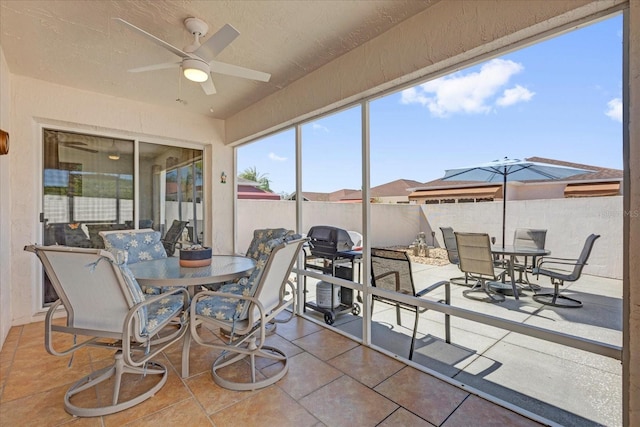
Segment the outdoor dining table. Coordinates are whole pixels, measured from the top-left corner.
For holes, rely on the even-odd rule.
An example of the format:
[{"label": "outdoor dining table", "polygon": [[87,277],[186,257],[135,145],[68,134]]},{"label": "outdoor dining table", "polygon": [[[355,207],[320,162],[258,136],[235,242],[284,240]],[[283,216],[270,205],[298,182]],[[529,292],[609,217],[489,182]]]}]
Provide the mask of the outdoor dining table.
[{"label": "outdoor dining table", "polygon": [[[202,285],[225,282],[237,279],[247,275],[256,267],[256,261],[248,257],[233,255],[213,255],[211,265],[193,268],[189,267],[181,267],[179,263],[179,257],[171,257],[129,264],[129,267],[139,284],[145,286],[186,286],[192,298]],[[189,327],[184,338],[182,357],[182,377],[186,379],[189,375],[189,357],[191,336]]]},{"label": "outdoor dining table", "polygon": [[519,297],[516,285],[514,270],[514,264],[517,256],[524,256],[537,257],[551,254],[550,250],[525,247],[519,247],[511,245],[506,245],[504,246],[492,246],[491,250],[492,254],[502,256],[504,257],[509,256],[509,260],[507,266],[509,275],[511,279],[511,285],[514,297],[519,301]]}]

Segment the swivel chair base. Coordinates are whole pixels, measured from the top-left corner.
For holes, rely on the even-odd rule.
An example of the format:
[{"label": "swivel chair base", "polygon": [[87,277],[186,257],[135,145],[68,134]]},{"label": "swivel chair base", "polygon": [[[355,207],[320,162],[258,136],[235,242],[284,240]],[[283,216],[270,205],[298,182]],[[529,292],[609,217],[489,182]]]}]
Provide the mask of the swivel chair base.
[{"label": "swivel chair base", "polygon": [[[80,417],[96,417],[115,413],[132,407],[155,395],[163,386],[166,383],[168,374],[166,368],[161,364],[154,362],[147,362],[145,366],[138,367],[125,365],[123,359],[121,352],[115,353],[115,363],[109,366],[94,372],[84,377],[71,386],[65,395],[64,400],[65,410],[72,415]],[[111,405],[92,407],[82,407],[71,403],[71,398],[78,393],[97,386],[114,376],[113,392]],[[137,374],[141,376],[148,375],[161,375],[160,380],[151,387],[126,401],[118,402],[120,394],[120,387],[123,374]]]}]

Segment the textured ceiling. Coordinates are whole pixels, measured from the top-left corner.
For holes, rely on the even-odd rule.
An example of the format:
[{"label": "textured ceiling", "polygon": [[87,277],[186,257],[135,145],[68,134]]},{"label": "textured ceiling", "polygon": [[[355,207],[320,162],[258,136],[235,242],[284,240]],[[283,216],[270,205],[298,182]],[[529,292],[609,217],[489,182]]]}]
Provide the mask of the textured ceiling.
[{"label": "textured ceiling", "polygon": [[[335,1],[188,1],[126,1],[72,0],[52,1],[0,0],[0,42],[11,73],[85,90],[173,108],[179,108],[221,119],[227,118],[389,29],[400,22],[424,10],[436,1],[385,0]],[[177,68],[130,74],[127,69],[180,60],[176,56],[120,24],[111,18],[120,17],[180,49],[192,43],[193,37],[183,26],[184,19],[193,16],[203,20],[210,26],[204,41],[227,22],[241,33],[215,60],[270,73],[272,78],[267,83],[214,74],[217,94],[206,96],[198,83],[187,81]]]}]

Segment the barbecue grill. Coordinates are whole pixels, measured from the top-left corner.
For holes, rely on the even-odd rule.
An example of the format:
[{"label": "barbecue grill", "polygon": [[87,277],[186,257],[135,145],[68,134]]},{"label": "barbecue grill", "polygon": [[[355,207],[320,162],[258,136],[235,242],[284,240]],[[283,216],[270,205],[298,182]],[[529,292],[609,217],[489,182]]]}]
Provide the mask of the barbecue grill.
[{"label": "barbecue grill", "polygon": [[[305,257],[305,268],[309,268],[322,271],[323,273],[349,280],[353,280],[353,274],[354,262],[362,257],[362,251],[352,251],[354,244],[347,230],[331,226],[322,225],[312,227],[307,234],[309,241],[309,253]],[[350,312],[356,316],[361,312],[358,304],[353,302],[353,288],[341,287],[337,291],[338,286],[329,286],[332,295],[328,295],[330,302],[327,307],[318,303],[306,302],[306,275],[305,277],[305,307],[324,313],[324,319],[327,324],[332,324],[337,314]],[[335,307],[335,292],[339,292],[339,304]]]},{"label": "barbecue grill", "polygon": [[310,239],[310,250],[312,255],[324,258],[332,258],[336,256],[336,253],[341,252],[350,251],[354,245],[347,231],[343,229],[335,227],[322,225],[323,226],[312,226],[307,235]]}]

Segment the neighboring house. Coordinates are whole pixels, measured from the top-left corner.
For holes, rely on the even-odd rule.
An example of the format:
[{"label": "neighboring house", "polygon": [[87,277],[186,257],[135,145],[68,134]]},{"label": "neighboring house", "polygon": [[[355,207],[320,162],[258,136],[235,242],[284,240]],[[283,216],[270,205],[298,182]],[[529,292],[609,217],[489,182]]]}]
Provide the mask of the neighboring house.
[{"label": "neighboring house", "polygon": [[[379,203],[409,203],[408,196],[411,188],[423,185],[420,182],[406,179],[399,179],[394,181],[371,188],[370,195],[372,202]],[[331,193],[323,193],[303,192],[304,200],[311,201],[325,201],[347,203],[358,203],[362,202],[362,194],[361,190],[342,189]],[[287,200],[295,200],[295,194],[292,194]]]},{"label": "neighboring house", "polygon": [[237,176],[237,199],[253,199],[276,200],[280,200],[281,196],[278,194],[272,193],[259,188],[260,183],[242,178]]},{"label": "neighboring house", "polygon": [[394,181],[371,188],[370,193],[373,200],[371,201],[378,203],[409,203],[409,199],[410,189],[417,186],[423,185],[417,181],[404,179],[399,179]]},{"label": "neighboring house", "polygon": [[[316,192],[302,192],[304,202],[305,201],[312,201],[335,202],[349,202],[354,198],[350,196],[356,193],[359,202],[361,197],[359,190],[346,189],[342,189],[330,193]],[[292,193],[286,200],[296,200],[296,194]]]},{"label": "neighboring house", "polygon": [[[623,170],[606,168],[538,157],[531,157],[524,160],[535,162],[579,168],[594,172],[572,176],[566,179],[557,180],[508,181],[507,200],[515,200],[549,199],[573,197],[589,197],[621,195],[623,175]],[[480,183],[472,181],[445,181],[437,179],[413,188],[409,198],[412,203],[425,204],[478,202],[502,199],[502,183]]]}]

